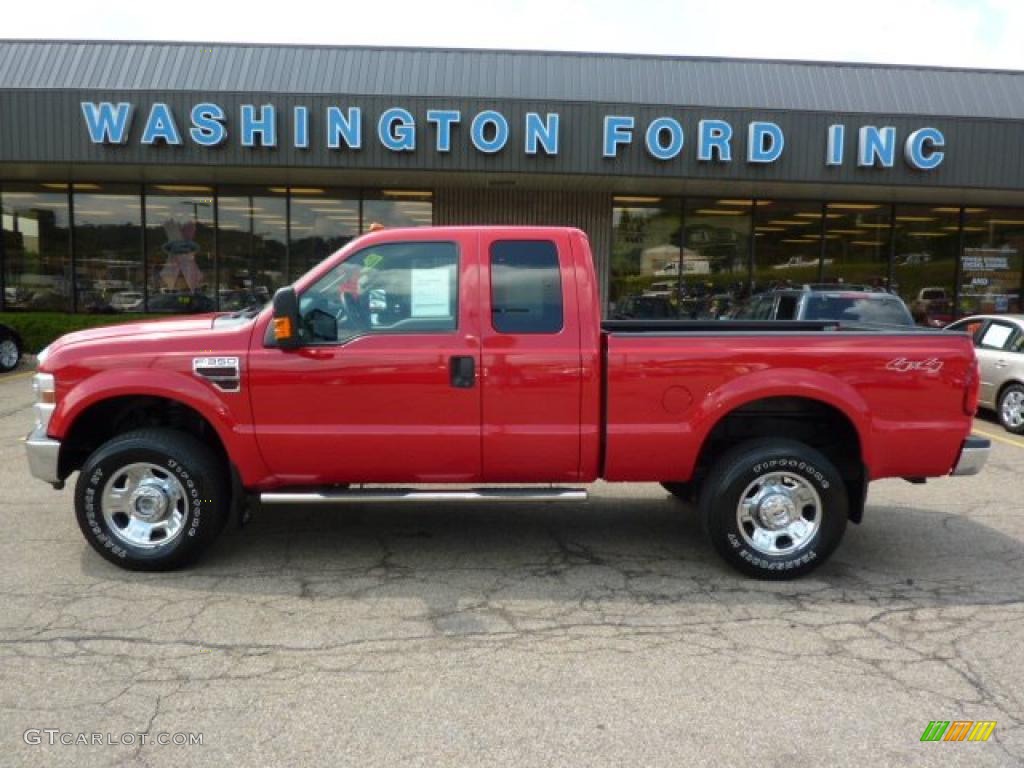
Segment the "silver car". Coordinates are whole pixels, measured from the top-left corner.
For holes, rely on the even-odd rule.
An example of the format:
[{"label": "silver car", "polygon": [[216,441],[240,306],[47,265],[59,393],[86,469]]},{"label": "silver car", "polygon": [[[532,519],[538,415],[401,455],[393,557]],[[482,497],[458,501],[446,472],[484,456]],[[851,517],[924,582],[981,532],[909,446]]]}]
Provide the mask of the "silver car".
[{"label": "silver car", "polygon": [[980,406],[995,410],[1003,427],[1014,434],[1024,434],[1024,315],[978,315],[965,318],[949,325],[947,329],[971,334],[979,361],[981,373]]}]

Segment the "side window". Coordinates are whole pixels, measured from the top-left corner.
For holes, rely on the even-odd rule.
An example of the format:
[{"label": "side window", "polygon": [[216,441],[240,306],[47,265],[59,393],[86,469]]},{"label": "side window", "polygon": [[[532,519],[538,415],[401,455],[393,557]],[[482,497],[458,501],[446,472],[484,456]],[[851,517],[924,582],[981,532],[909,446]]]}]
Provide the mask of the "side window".
[{"label": "side window", "polygon": [[946,330],[953,332],[963,333],[971,336],[977,344],[977,336],[978,332],[984,324],[985,320],[973,320],[965,319],[954,323],[948,326]]},{"label": "side window", "polygon": [[563,328],[563,306],[561,280],[557,249],[554,243],[550,241],[507,240],[494,242],[490,249],[492,315],[492,327],[500,333],[557,333]]},{"label": "side window", "polygon": [[455,331],[457,326],[458,288],[458,252],[455,244],[448,242],[411,242],[374,245],[354,254],[323,277],[300,297],[301,331],[306,342],[312,344],[341,342],[356,336],[378,333],[418,333]]},{"label": "side window", "polygon": [[760,297],[753,306],[751,310],[751,319],[758,320],[766,320],[771,319],[771,313],[774,303],[774,296],[770,295]]},{"label": "side window", "polygon": [[993,320],[985,330],[978,343],[983,348],[998,350],[1003,350],[1007,348],[1007,344],[1014,332],[1015,328],[1005,323],[994,321]]},{"label": "side window", "polygon": [[780,320],[792,320],[796,318],[798,300],[796,296],[788,295],[780,295],[775,319]]}]

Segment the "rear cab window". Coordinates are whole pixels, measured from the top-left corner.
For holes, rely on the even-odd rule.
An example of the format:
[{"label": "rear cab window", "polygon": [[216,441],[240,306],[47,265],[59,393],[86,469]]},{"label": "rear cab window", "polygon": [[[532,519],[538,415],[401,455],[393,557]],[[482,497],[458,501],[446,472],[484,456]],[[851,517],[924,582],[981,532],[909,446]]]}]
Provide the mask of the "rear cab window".
[{"label": "rear cab window", "polygon": [[498,240],[490,245],[492,327],[500,334],[552,334],[560,332],[564,326],[564,314],[561,278],[557,247],[554,242],[543,240]]}]

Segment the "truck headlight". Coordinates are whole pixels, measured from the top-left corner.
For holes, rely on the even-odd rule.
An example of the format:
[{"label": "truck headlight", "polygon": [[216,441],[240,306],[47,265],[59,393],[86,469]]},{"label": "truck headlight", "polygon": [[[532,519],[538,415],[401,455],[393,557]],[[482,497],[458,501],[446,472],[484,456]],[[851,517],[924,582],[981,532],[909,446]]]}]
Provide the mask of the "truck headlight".
[{"label": "truck headlight", "polygon": [[53,374],[43,373],[36,373],[33,378],[33,388],[35,396],[34,413],[37,428],[43,430],[47,428],[56,404],[55,380]]}]

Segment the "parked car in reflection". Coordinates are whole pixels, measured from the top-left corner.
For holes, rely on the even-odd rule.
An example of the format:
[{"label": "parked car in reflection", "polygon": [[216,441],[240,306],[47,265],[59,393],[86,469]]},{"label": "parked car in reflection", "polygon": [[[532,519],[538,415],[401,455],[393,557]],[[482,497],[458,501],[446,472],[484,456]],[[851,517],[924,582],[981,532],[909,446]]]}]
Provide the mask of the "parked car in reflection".
[{"label": "parked car in reflection", "polygon": [[612,319],[622,320],[627,319],[671,319],[676,317],[676,312],[670,300],[664,296],[635,295],[624,297],[617,302],[612,314]]},{"label": "parked car in reflection", "polygon": [[932,327],[945,327],[953,318],[952,298],[944,287],[926,287],[919,290],[916,297],[910,304],[911,313],[916,323]]},{"label": "parked car in reflection", "polygon": [[995,411],[1002,426],[1013,434],[1024,434],[1024,315],[974,315],[958,321],[948,326],[948,330],[971,334],[974,343],[981,375],[979,402],[980,407]]},{"label": "parked car in reflection", "polygon": [[120,291],[112,295],[110,300],[110,304],[116,311],[126,312],[143,311],[144,296],[142,292],[136,291]]},{"label": "parked car in reflection", "polygon": [[776,289],[754,295],[741,310],[734,315],[734,319],[757,320],[830,320],[852,323],[880,325],[912,326],[914,322],[909,309],[899,297],[887,292],[860,290],[837,290],[834,286],[828,290],[816,290],[808,286],[798,289]]},{"label": "parked car in reflection", "polygon": [[202,293],[174,292],[172,293],[158,293],[149,297],[148,308],[149,312],[166,313],[204,313],[216,311],[216,304],[212,298]]}]

